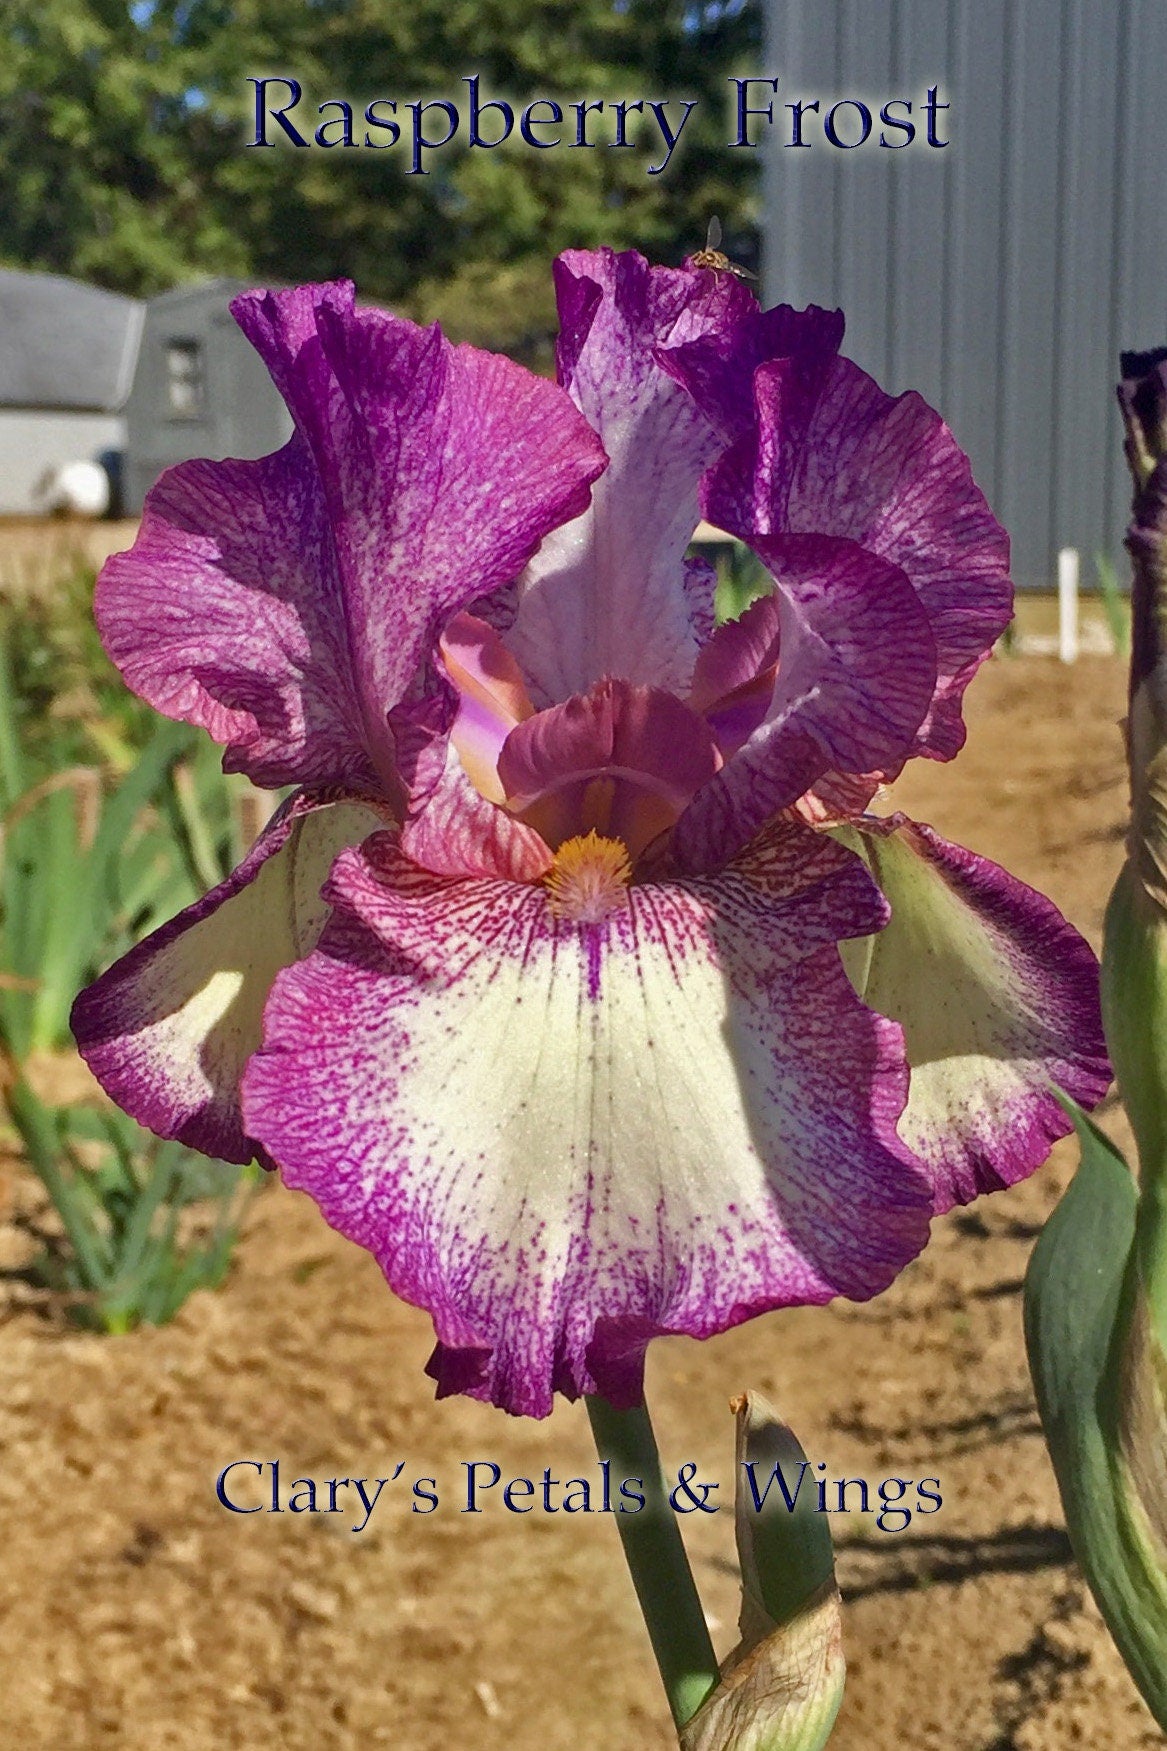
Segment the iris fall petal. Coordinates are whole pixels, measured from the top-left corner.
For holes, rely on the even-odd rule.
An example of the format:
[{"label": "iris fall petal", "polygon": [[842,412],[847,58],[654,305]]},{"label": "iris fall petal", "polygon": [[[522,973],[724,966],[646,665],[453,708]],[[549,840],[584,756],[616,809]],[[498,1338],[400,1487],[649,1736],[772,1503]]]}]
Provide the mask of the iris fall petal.
[{"label": "iris fall petal", "polygon": [[147,938],[76,999],[71,1022],[82,1053],[96,1077],[119,1104],[143,1125],[217,1158],[247,1163],[255,1153],[254,1142],[243,1132],[239,1113],[239,1086],[243,1067],[260,1042],[264,1006],[277,971],[314,947],[328,913],[320,892],[336,852],[385,824],[382,816],[365,805],[317,803],[302,794],[281,810],[230,878]]},{"label": "iris fall petal", "polygon": [[912,1082],[899,1133],[930,1174],[937,1213],[1023,1178],[1041,1163],[1069,1123],[1053,1092],[1056,1087],[1089,1109],[1101,1099],[1111,1080],[1101,1023],[1097,966],[1092,950],[1049,901],[987,859],[944,840],[931,829],[899,815],[854,823],[835,834],[863,854],[892,909],[890,921],[877,936],[843,945],[844,962],[863,1000],[902,1025]]},{"label": "iris fall petal", "polygon": [[833,940],[884,915],[860,864],[808,830],[789,823],[721,878],[630,888],[627,908],[592,927],[557,922],[541,888],[496,881],[441,882],[407,862],[385,835],[339,860],[328,893],[338,913],[316,952],[281,976],[269,1002],[264,1044],[245,1075],[246,1124],[279,1163],[286,1182],[311,1192],[332,1224],[374,1253],[394,1290],[434,1315],[440,1390],[469,1391],[519,1413],[546,1415],[554,1389],[638,1397],[644,1345],[661,1331],[708,1335],[768,1307],[877,1293],[925,1241],[930,1206],[926,1184],[894,1133],[906,1086],[899,1030],[859,1004],[843,973]]}]

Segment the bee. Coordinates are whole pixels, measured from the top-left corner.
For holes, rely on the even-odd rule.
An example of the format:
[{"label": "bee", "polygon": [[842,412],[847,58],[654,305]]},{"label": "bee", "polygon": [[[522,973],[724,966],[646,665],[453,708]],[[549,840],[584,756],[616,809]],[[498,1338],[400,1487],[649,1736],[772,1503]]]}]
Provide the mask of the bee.
[{"label": "bee", "polygon": [[720,219],[715,215],[709,219],[705,247],[690,258],[690,265],[696,268],[705,268],[723,272],[728,272],[741,279],[756,280],[758,276],[749,270],[733,262],[721,251],[722,229]]}]

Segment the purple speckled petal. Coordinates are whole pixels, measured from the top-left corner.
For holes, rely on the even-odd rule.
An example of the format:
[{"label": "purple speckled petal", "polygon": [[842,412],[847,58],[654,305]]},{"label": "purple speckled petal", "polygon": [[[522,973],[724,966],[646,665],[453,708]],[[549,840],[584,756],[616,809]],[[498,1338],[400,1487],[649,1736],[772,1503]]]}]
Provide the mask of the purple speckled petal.
[{"label": "purple speckled petal", "polygon": [[684,565],[684,553],[698,521],[698,482],[724,443],[689,395],[659,364],[655,350],[740,324],[754,299],[733,277],[704,270],[652,268],[638,253],[567,251],[555,265],[562,327],[559,349],[559,378],[600,436],[612,462],[584,515],[549,536],[524,576],[518,616],[506,639],[528,678],[534,703],[543,706],[563,701],[609,675],[684,694],[709,617],[708,571]]},{"label": "purple speckled petal", "polygon": [[341,284],[239,298],[233,307],[288,402],[298,429],[283,451],[256,462],[191,462],[169,471],[150,493],[137,541],[105,566],[97,592],[97,616],[108,651],[133,688],[166,714],[200,724],[227,747],[225,765],[267,785],[302,782],[391,790],[393,755],[384,714],[401,700],[446,618],[515,578],[549,529],[582,511],[605,460],[600,444],[563,392],[500,357],[449,344],[441,334],[378,311],[355,311],[351,285]]},{"label": "purple speckled petal", "polygon": [[660,366],[688,391],[728,444],[752,431],[757,418],[753,375],[762,364],[771,365],[771,381],[781,385],[783,430],[792,434],[804,432],[835,362],[844,335],[844,313],[811,306],[800,312],[787,305],[763,310],[756,304],[744,306],[735,325],[658,350]]},{"label": "purple speckled petal", "polygon": [[932,829],[897,815],[881,820],[865,819],[834,834],[865,857],[891,906],[891,921],[878,936],[844,945],[844,960],[857,990],[874,1009],[902,1025],[911,1072],[910,1094],[899,1132],[932,1179],[936,1212],[1019,1180],[1037,1168],[1071,1123],[1051,1093],[1055,1085],[1088,1109],[1100,1101],[1111,1080],[1100,1016],[1097,963],[1091,949],[1048,900],[987,859],[941,839]]},{"label": "purple speckled petal", "polygon": [[819,535],[847,538],[903,570],[918,594],[935,640],[938,664],[934,696],[916,738],[915,751],[949,759],[964,743],[961,696],[1012,614],[1012,591],[1008,576],[1008,541],[974,482],[969,465],[944,422],[914,393],[891,398],[850,360],[836,358],[826,370],[800,370],[796,359],[762,364],[754,374],[756,425],[727,451],[706,477],[703,508],[708,519],[758,546],[757,536]]},{"label": "purple speckled petal", "polygon": [[[751,656],[769,666],[777,649],[777,669],[764,719],[722,769],[696,796],[674,829],[674,852],[684,869],[709,870],[726,862],[777,812],[793,804],[830,770],[861,773],[897,766],[905,757],[932,695],[936,660],[927,619],[909,581],[901,570],[851,541],[822,537],[762,538],[757,545],[776,575],[776,594],[749,609],[744,628],[721,628],[697,672],[698,683],[738,674]],[[723,637],[727,647],[725,667],[716,660],[715,645]]]},{"label": "purple speckled petal", "polygon": [[930,1207],[926,1184],[894,1133],[907,1086],[900,1030],[862,1007],[844,976],[834,941],[875,927],[886,914],[859,861],[809,830],[783,822],[738,867],[714,878],[631,888],[627,908],[587,927],[555,920],[542,888],[495,881],[438,882],[404,860],[386,834],[338,860],[328,892],[338,910],[314,954],[279,977],[266,1011],[264,1044],[245,1074],[246,1119],[290,1184],[310,1192],[332,1224],[376,1255],[393,1289],[434,1316],[439,1393],[465,1391],[521,1414],[546,1415],[554,1393],[602,1392],[625,1404],[639,1397],[645,1344],[658,1332],[710,1335],[771,1307],[877,1293],[924,1244]]},{"label": "purple speckled petal", "polygon": [[238,1085],[247,1058],[260,1042],[263,1007],[276,972],[313,948],[329,913],[320,892],[335,854],[385,825],[383,816],[356,802],[325,803],[301,794],[284,806],[229,878],[133,949],[76,999],[71,1020],[81,1054],[103,1087],[121,1107],[149,1129],[222,1159],[246,1163],[256,1152],[241,1126]]}]

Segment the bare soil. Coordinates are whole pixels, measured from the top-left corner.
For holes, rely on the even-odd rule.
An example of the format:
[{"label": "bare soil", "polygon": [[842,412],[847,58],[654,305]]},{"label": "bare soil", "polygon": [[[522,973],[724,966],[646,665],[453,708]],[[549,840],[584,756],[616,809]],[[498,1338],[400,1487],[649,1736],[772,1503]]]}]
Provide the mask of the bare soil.
[{"label": "bare soil", "polygon": [[[227,1288],[195,1297],[172,1325],[110,1340],[67,1329],[9,1285],[0,1308],[0,1515],[0,1743],[30,1751],[270,1751],[350,1751],[380,1745],[399,1751],[620,1751],[675,1743],[609,1517],[458,1511],[462,1462],[493,1459],[508,1477],[597,1475],[583,1409],[565,1404],[544,1424],[515,1421],[463,1399],[436,1404],[422,1369],[432,1342],[426,1317],[392,1299],[370,1258],[329,1232],[306,1199],[272,1186],[257,1199]],[[728,1494],[732,1477],[730,1395],[750,1384],[769,1394],[831,1476],[939,1478],[943,1510],[890,1534],[859,1513],[835,1518],[850,1673],[836,1751],[1137,1751],[1164,1743],[1130,1683],[1075,1570],[1033,1405],[1021,1340],[1021,1282],[1033,1239],[1073,1169],[1065,1144],[1031,1182],[937,1223],[929,1250],[878,1302],[773,1315],[709,1343],[664,1341],[650,1355],[649,1390],[667,1463],[692,1460]],[[1044,888],[1094,941],[1121,856],[1125,789],[1119,728],[1125,683],[1115,658],[994,660],[971,690],[969,747],[948,769],[919,763],[897,790],[901,806]],[[733,1644],[737,1603],[730,1514],[689,1521],[690,1549],[720,1653]],[[352,1513],[293,1515],[286,1502],[295,1478],[389,1477],[404,1465],[359,1534]],[[230,1461],[281,1461],[282,1512],[232,1515],[216,1501],[215,1478]],[[36,1202],[29,1181],[0,1162],[0,1217]],[[431,1516],[409,1514],[408,1483],[435,1477],[442,1504]],[[264,1500],[241,1481],[240,1503]]]},{"label": "bare soil", "polygon": [[137,520],[92,520],[64,517],[49,520],[31,517],[0,517],[0,593],[18,599],[23,595],[51,590],[59,578],[78,566],[98,568],[108,556],[129,546],[138,528]]}]

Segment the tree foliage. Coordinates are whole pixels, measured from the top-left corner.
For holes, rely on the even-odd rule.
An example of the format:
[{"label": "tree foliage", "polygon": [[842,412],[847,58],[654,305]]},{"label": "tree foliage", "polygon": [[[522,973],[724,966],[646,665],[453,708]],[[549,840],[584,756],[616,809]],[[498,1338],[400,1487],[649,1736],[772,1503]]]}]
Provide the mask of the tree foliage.
[{"label": "tree foliage", "polygon": [[[659,260],[677,260],[700,244],[711,212],[722,216],[730,249],[749,266],[755,153],[729,150],[730,74],[760,71],[759,0],[412,0],[409,6],[357,0],[6,0],[0,76],[0,258],[142,295],[202,273],[287,281],[352,275],[364,295],[443,321],[452,333],[538,357],[553,326],[547,257],[567,245],[636,244]],[[636,149],[615,149],[609,120],[594,125],[595,149],[539,152],[513,139],[493,152],[454,144],[429,156],[429,174],[411,175],[405,150],[246,148],[254,102],[248,75],[287,74],[301,81],[305,116],[326,99],[447,97],[465,110],[465,76],[477,73],[485,97],[578,99],[695,98],[699,102],[666,173],[646,173],[660,154],[656,130],[642,123]]]}]

